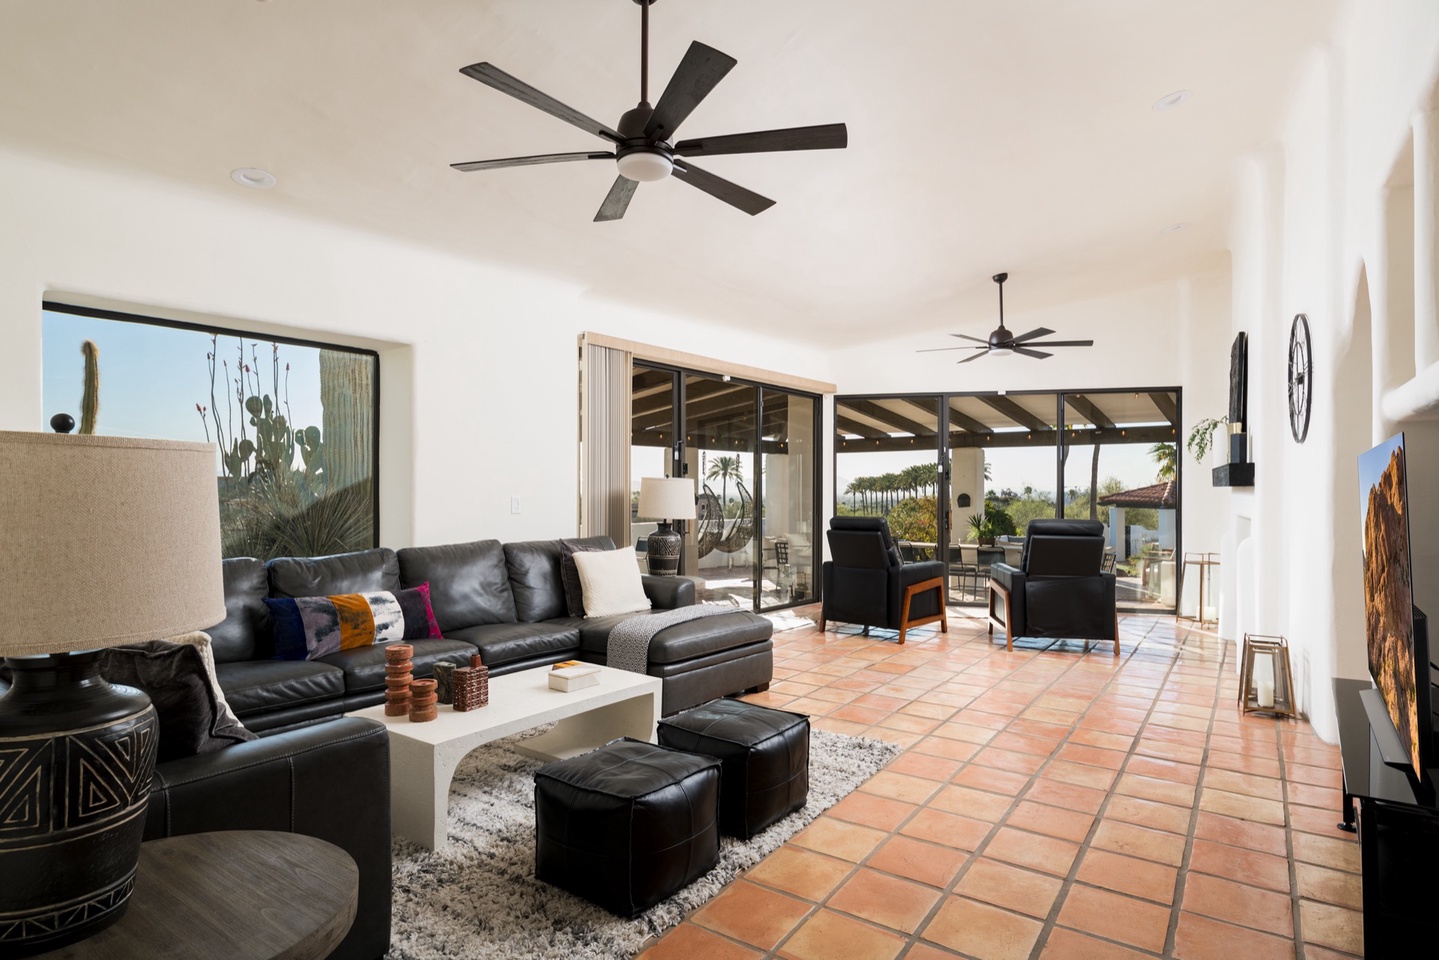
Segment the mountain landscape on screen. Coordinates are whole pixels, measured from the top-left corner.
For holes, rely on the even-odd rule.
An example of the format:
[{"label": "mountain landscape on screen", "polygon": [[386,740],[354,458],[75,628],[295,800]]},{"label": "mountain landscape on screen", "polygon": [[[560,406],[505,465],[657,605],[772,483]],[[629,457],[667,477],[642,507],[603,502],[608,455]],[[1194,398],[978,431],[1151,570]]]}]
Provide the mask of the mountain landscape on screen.
[{"label": "mountain landscape on screen", "polygon": [[[1366,630],[1370,673],[1381,690],[1394,726],[1418,770],[1419,764],[1418,722],[1413,641],[1413,614],[1405,488],[1405,463],[1402,445],[1391,449],[1386,467],[1368,490],[1364,522],[1364,562]],[[1380,448],[1370,454],[1385,452]]]}]

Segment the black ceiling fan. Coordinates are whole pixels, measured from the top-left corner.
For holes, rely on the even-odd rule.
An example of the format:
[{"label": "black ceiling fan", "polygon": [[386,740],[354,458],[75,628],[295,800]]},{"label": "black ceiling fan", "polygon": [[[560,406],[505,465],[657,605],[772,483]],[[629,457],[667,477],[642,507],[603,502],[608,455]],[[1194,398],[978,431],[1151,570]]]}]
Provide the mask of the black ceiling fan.
[{"label": "black ceiling fan", "polygon": [[733,154],[839,148],[847,146],[847,129],[842,123],[689,139],[673,143],[674,132],[738,61],[696,40],[691,44],[656,105],[648,103],[648,8],[655,0],[634,0],[641,8],[640,103],[623,114],[615,129],[595,121],[486,62],[463,67],[461,73],[610,142],[614,150],[541,155],[451,164],[453,168],[466,172],[516,166],[599,159],[615,159],[620,172],[594,219],[599,222],[623,218],[638,183],[659,180],[671,175],[754,216],[773,205],[774,201],[700,169],[690,163],[690,158]]},{"label": "black ceiling fan", "polygon": [[969,362],[987,354],[998,355],[1017,354],[1038,359],[1046,358],[1053,355],[1034,348],[1071,347],[1077,346],[1088,347],[1093,345],[1093,340],[1041,341],[1036,339],[1056,333],[1050,329],[1041,327],[1017,336],[1005,327],[1003,317],[1003,284],[1008,278],[1008,273],[998,273],[991,278],[999,287],[1000,324],[986,339],[956,333],[949,336],[975,341],[981,346],[961,346],[923,349],[916,352],[933,352],[969,349],[981,352],[957,362],[962,363]]}]

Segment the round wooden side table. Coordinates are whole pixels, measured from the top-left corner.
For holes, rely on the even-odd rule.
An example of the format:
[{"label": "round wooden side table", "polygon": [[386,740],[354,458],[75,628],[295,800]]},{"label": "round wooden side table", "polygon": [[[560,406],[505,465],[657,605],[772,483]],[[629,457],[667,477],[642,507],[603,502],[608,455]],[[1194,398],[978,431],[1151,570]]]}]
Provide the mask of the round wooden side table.
[{"label": "round wooden side table", "polygon": [[204,957],[208,960],[308,960],[326,957],[348,933],[357,909],[358,871],[352,857],[336,846],[308,836],[270,831],[216,831],[150,841],[142,844],[135,887],[124,915],[114,924],[88,939],[43,955],[48,960],[163,960]]}]

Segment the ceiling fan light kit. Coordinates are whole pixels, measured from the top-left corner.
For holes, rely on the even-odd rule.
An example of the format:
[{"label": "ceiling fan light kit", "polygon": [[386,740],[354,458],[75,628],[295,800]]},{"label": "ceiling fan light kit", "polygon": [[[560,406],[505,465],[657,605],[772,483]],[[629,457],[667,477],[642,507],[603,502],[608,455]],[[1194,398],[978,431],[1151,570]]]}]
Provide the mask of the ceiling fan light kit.
[{"label": "ceiling fan light kit", "polygon": [[1041,326],[1016,337],[1004,324],[1003,303],[1003,284],[1008,278],[1008,273],[998,273],[991,278],[999,287],[999,326],[985,339],[963,334],[950,334],[954,337],[975,342],[980,346],[964,346],[922,349],[916,352],[936,352],[967,349],[979,351],[957,363],[970,362],[982,356],[1004,357],[1016,354],[1036,359],[1048,358],[1053,355],[1034,348],[1039,347],[1046,348],[1080,346],[1087,347],[1093,345],[1093,340],[1042,341],[1037,338],[1055,334],[1053,330]]},{"label": "ceiling fan light kit", "polygon": [[575,152],[456,163],[450,166],[464,172],[584,160],[615,159],[618,176],[594,218],[596,222],[622,219],[638,183],[659,181],[672,176],[753,216],[773,205],[774,201],[695,167],[689,158],[733,154],[843,148],[847,145],[847,128],[841,123],[674,141],[677,128],[737,63],[736,59],[694,40],[653,108],[648,100],[648,14],[654,0],[634,0],[641,8],[640,102],[624,114],[616,128],[607,127],[484,61],[461,68],[463,74],[601,138],[614,147],[613,152]]}]

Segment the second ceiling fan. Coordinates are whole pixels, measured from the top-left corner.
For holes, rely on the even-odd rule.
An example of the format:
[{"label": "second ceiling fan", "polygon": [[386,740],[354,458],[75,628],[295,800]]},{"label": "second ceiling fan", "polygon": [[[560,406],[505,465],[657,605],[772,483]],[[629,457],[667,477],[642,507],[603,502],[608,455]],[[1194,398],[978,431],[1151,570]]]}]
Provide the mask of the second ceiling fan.
[{"label": "second ceiling fan", "polygon": [[957,333],[949,336],[973,341],[980,346],[959,346],[923,349],[916,352],[934,352],[970,349],[978,352],[957,362],[962,363],[969,362],[986,355],[1002,355],[1016,354],[1038,359],[1046,358],[1053,355],[1034,348],[1075,347],[1088,347],[1093,345],[1093,340],[1044,341],[1037,338],[1055,334],[1053,330],[1041,326],[1016,337],[1004,324],[1003,313],[1003,284],[1008,278],[1007,272],[993,275],[992,280],[999,285],[999,297],[1000,317],[999,326],[985,339]]},{"label": "second ceiling fan", "polygon": [[847,146],[847,128],[840,123],[673,141],[678,127],[738,61],[698,41],[692,42],[656,105],[648,103],[648,9],[655,0],[634,0],[641,8],[640,103],[622,116],[615,129],[592,119],[484,61],[460,69],[463,74],[610,142],[614,151],[588,151],[458,163],[451,166],[464,172],[516,166],[587,160],[611,159],[617,161],[618,175],[594,219],[604,221],[622,219],[639,182],[659,181],[671,175],[753,216],[772,206],[774,201],[696,167],[689,158],[734,154],[839,148]]}]

